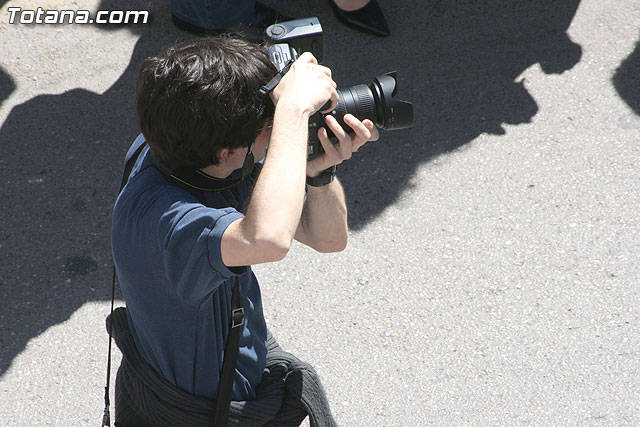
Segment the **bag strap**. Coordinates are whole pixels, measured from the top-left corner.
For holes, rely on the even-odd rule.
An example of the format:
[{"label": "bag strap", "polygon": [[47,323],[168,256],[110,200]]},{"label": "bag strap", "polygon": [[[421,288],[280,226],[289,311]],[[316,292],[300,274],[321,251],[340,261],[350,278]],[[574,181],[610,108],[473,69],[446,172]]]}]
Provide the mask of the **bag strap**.
[{"label": "bag strap", "polygon": [[[127,155],[120,187],[119,192],[120,193],[128,181],[131,172],[141,152],[142,152],[146,145],[144,138],[140,135],[134,142]],[[110,398],[109,396],[111,369],[112,339],[112,332],[113,328],[109,328],[108,354],[107,361],[107,368],[105,392],[104,398],[105,402],[105,407],[103,416],[102,427],[107,427],[111,426],[110,415]],[[112,261],[112,281],[111,304],[110,313],[112,316],[114,309],[116,278],[116,274],[115,265]]]},{"label": "bag strap", "polygon": [[[232,316],[227,340],[224,352],[222,372],[221,373],[214,417],[214,427],[226,427],[228,423],[228,417],[232,396],[233,384],[241,331],[244,324],[244,308],[240,305],[239,278],[235,276],[232,294]],[[139,156],[147,144],[141,134],[134,142],[127,155],[119,192],[120,193],[128,181],[131,172]],[[102,427],[111,427],[110,416],[110,400],[109,396],[111,369],[112,332],[113,328],[109,328],[109,335],[107,369],[105,392],[105,406]],[[114,263],[112,263],[112,292],[110,313],[113,314],[114,308],[116,279],[117,277]]]},{"label": "bag strap", "polygon": [[216,401],[213,427],[226,427],[228,424],[228,419],[235,375],[235,370],[239,346],[240,335],[244,321],[244,309],[240,303],[239,289],[240,285],[238,276],[235,277],[232,294],[232,316],[227,340],[224,352],[222,372],[220,378]]}]

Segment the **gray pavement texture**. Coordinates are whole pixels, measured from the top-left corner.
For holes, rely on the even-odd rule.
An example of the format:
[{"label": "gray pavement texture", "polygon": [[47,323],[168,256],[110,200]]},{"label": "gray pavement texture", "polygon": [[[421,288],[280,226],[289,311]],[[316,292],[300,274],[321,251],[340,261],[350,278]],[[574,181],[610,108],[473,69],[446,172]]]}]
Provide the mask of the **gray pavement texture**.
[{"label": "gray pavement texture", "polygon": [[[640,4],[636,0],[498,1],[380,1],[393,31],[390,38],[379,39],[356,33],[336,23],[325,1],[268,2],[296,16],[319,16],[325,31],[325,61],[341,86],[363,83],[386,71],[399,70],[399,97],[415,103],[414,129],[384,133],[380,141],[364,148],[339,171],[349,199],[351,233],[349,247],[341,254],[321,255],[298,245],[281,264],[258,266],[268,324],[285,349],[314,364],[322,378],[340,426],[640,426],[640,169]],[[110,218],[124,155],[137,130],[133,99],[136,71],[142,59],[187,36],[171,26],[167,1],[0,1],[0,425],[99,425],[102,416],[107,340],[104,324],[110,297]],[[151,24],[126,26],[8,24],[8,6],[29,8],[151,11]]]}]

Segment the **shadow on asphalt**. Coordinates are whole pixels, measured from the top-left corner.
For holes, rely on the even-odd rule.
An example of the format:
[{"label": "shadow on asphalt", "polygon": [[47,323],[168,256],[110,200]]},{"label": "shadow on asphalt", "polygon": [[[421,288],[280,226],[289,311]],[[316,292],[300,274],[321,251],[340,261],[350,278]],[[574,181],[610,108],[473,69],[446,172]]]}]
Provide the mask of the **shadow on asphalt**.
[{"label": "shadow on asphalt", "polygon": [[14,82],[10,75],[8,75],[4,69],[0,66],[0,107],[3,103],[12,93],[16,87]]},{"label": "shadow on asphalt", "polygon": [[[186,36],[171,27],[167,2],[131,1],[117,0],[100,6],[99,10],[149,10],[153,21],[147,25],[132,25],[129,30],[140,34],[128,67],[116,82],[102,94],[82,89],[74,89],[58,95],[41,95],[13,108],[0,130],[0,171],[3,187],[3,208],[0,213],[0,296],[3,308],[0,312],[0,376],[8,369],[14,357],[22,351],[30,339],[52,326],[65,321],[83,304],[89,301],[110,299],[111,260],[110,243],[111,214],[119,184],[124,154],[138,131],[135,109],[135,84],[138,68],[143,59],[158,52],[164,46]],[[97,31],[114,31],[122,28],[104,25],[97,27]],[[105,336],[105,348],[96,349],[96,356],[105,353],[107,341]],[[110,50],[101,48],[97,51],[104,54]],[[105,330],[97,330],[96,334],[104,335]]]},{"label": "shadow on asphalt", "polygon": [[640,116],[640,40],[638,40],[634,50],[621,64],[616,71],[612,79],[614,86],[621,97],[633,110],[636,115]]},{"label": "shadow on asphalt", "polygon": [[[399,20],[404,19],[409,30],[402,31],[403,43],[398,43],[392,37],[373,49],[377,55],[367,62],[360,56],[346,66],[352,70],[376,69],[366,73],[372,77],[379,72],[399,69],[399,97],[415,104],[415,125],[411,130],[383,132],[381,141],[364,148],[353,163],[345,165],[339,174],[349,194],[350,225],[353,230],[363,227],[399,198],[409,186],[417,168],[434,157],[461,147],[484,133],[500,135],[505,133],[504,124],[515,125],[529,123],[538,110],[538,105],[526,89],[520,74],[537,63],[546,74],[561,73],[572,68],[581,59],[582,49],[566,34],[580,1],[555,2],[548,0],[508,2],[499,1],[463,2],[431,1],[421,10],[408,8],[394,20],[394,35],[402,29]],[[349,74],[349,69],[334,70],[336,79]],[[324,51],[331,53],[330,44]]]},{"label": "shadow on asphalt", "polygon": [[[378,74],[393,70],[399,70],[399,97],[414,102],[416,119],[414,129],[383,133],[380,141],[362,149],[339,173],[349,196],[351,228],[362,228],[398,199],[409,185],[416,168],[433,157],[465,145],[482,133],[503,134],[503,124],[529,123],[539,108],[517,76],[537,62],[546,73],[561,73],[579,62],[582,49],[565,34],[580,1],[555,2],[550,0],[503,2],[444,2],[382,2],[392,30],[392,36],[382,40],[354,32],[337,24],[325,2],[304,0],[288,6],[291,16],[319,16],[325,32],[325,61],[341,86],[365,83]],[[0,302],[0,376],[31,339],[53,325],[66,321],[85,302],[110,300],[110,229],[112,208],[119,182],[123,156],[138,131],[134,105],[134,91],[137,68],[144,58],[158,52],[162,46],[188,37],[171,26],[167,2],[117,0],[98,9],[151,10],[152,23],[131,28],[140,35],[127,70],[103,95],[78,88],[59,95],[41,95],[13,108],[0,131],[3,208],[0,214]],[[105,347],[96,349],[97,359],[106,351],[106,332],[97,330],[104,337]],[[0,83],[11,82],[11,77],[0,71]],[[0,100],[12,93],[2,89]],[[99,27],[98,31],[112,31],[114,27]],[[282,8],[283,2],[273,1],[268,2]]]}]

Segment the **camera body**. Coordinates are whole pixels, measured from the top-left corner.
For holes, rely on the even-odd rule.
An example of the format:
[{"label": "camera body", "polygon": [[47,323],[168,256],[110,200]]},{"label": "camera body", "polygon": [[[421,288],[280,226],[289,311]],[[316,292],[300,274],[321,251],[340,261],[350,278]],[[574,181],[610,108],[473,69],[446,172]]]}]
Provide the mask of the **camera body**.
[{"label": "camera body", "polygon": [[[265,31],[268,40],[272,43],[268,50],[269,57],[280,73],[290,61],[294,61],[304,52],[311,52],[320,64],[323,60],[323,34],[321,25],[317,17],[311,17],[283,22],[271,25]],[[324,124],[324,116],[318,112],[309,118],[309,137],[307,153],[309,161],[322,152],[322,147],[317,136],[317,129]]]},{"label": "camera body", "polygon": [[312,53],[319,63],[323,63],[323,35],[322,28],[319,21],[315,16],[310,18],[298,19],[270,25],[265,31],[265,35],[271,44],[269,48],[269,55],[271,60],[280,72],[290,60],[295,61],[300,54],[307,51]]},{"label": "camera body", "polygon": [[[413,107],[411,103],[399,100],[395,98],[397,91],[397,72],[392,72],[377,76],[369,85],[362,84],[338,90],[338,102],[334,110],[329,113],[334,116],[340,125],[348,131],[350,127],[344,123],[343,118],[348,112],[360,120],[369,119],[380,128],[388,130],[410,128],[413,124]],[[324,48],[322,28],[319,21],[316,17],[312,17],[283,22],[271,25],[265,31],[266,38],[271,44],[268,49],[269,57],[279,71],[283,71],[290,62],[296,60],[300,54],[307,51],[312,53],[318,61],[322,64]],[[317,135],[317,129],[325,124],[324,115],[317,111],[309,120],[308,160],[313,159],[324,151]],[[336,144],[338,140],[328,128],[329,139]]]}]

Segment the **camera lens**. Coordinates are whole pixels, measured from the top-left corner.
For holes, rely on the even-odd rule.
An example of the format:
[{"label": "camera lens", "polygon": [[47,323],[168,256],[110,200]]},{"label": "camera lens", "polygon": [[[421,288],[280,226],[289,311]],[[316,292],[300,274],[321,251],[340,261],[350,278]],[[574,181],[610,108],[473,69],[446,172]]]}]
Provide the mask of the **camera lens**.
[{"label": "camera lens", "polygon": [[[344,115],[349,113],[360,120],[369,119],[382,129],[391,130],[408,128],[413,126],[413,107],[411,103],[396,99],[397,89],[397,72],[391,72],[377,77],[368,85],[361,84],[338,90],[339,99],[335,108],[331,113],[343,129],[350,131],[350,127],[343,122]],[[318,127],[324,126],[324,120],[322,115],[316,114],[309,120],[310,136],[308,148],[308,160],[312,159],[323,151],[322,147],[315,133]],[[329,138],[335,143],[337,139],[331,130],[327,129]]]},{"label": "camera lens", "polygon": [[338,90],[339,99],[336,108],[332,113],[343,128],[350,129],[343,122],[344,115],[350,113],[360,120],[367,118],[374,122],[380,128],[388,130],[410,128],[413,124],[413,107],[411,103],[396,99],[397,89],[397,76],[394,72],[376,77],[369,85],[360,84],[344,89]]}]

